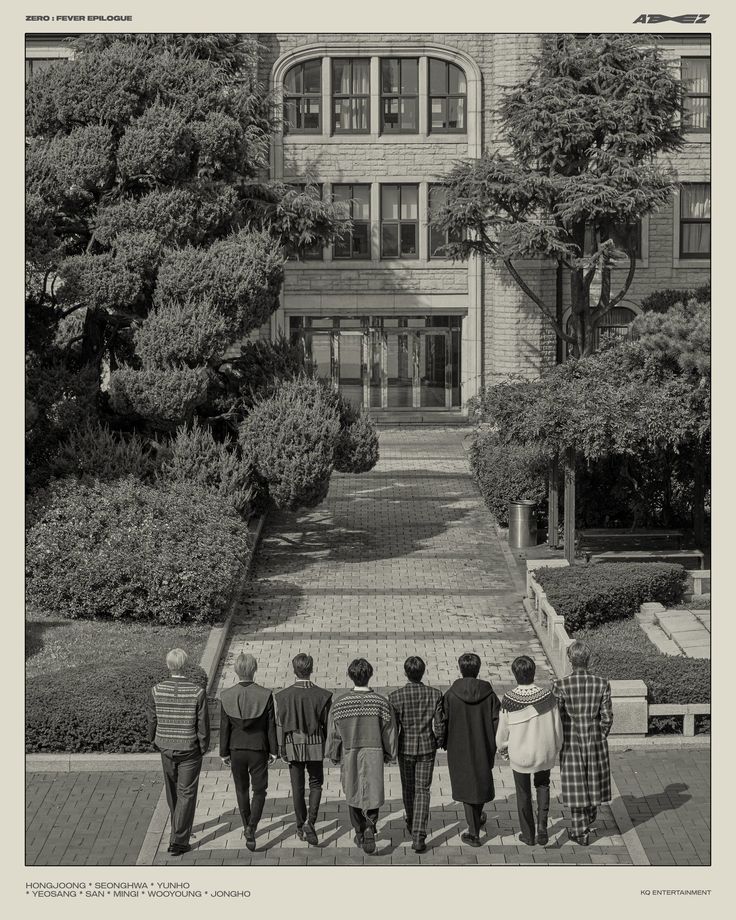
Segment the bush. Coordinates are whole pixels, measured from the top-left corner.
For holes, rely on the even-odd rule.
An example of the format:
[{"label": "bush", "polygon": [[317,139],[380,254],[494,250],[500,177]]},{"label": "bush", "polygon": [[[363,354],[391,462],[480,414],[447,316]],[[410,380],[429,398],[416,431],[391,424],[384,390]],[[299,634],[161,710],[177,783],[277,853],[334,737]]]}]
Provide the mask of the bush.
[{"label": "bush", "polygon": [[195,483],[219,496],[228,500],[239,513],[246,515],[250,509],[254,491],[252,485],[252,470],[243,459],[237,444],[218,443],[208,428],[202,427],[195,421],[193,428],[180,427],[170,445],[170,453],[162,468],[162,477],[166,480],[181,484]]},{"label": "bush", "polygon": [[334,462],[334,453],[340,430],[339,421],[322,381],[301,377],[280,383],[274,394],[258,402],[240,428],[240,441],[244,454],[261,480],[267,484],[268,496],[277,508],[289,510],[316,506],[326,497]]},{"label": "bush", "polygon": [[574,633],[574,638],[582,640],[589,644],[593,652],[591,670],[611,680],[641,679],[648,685],[648,702],[677,704],[710,702],[710,662],[705,659],[695,659],[666,655],[654,646],[635,621],[604,624],[594,629],[581,630]]},{"label": "bush", "polygon": [[37,493],[29,503],[26,553],[27,599],[42,614],[78,618],[126,618],[172,624],[191,621],[211,622],[219,617],[228,602],[233,584],[248,553],[247,527],[228,501],[192,484],[154,488],[130,477],[112,482],[66,478]]},{"label": "bush", "polygon": [[251,408],[256,402],[272,394],[281,381],[295,378],[304,374],[305,366],[303,349],[300,344],[290,342],[283,334],[276,342],[260,340],[247,342],[241,346],[241,355],[230,359],[218,370],[227,377],[229,390],[237,393],[243,409]]},{"label": "bush", "polygon": [[375,466],[379,459],[379,448],[378,435],[375,424],[369,415],[361,410],[351,422],[341,427],[334,455],[334,468],[340,472],[357,474],[370,471]]},{"label": "bush", "polygon": [[567,632],[633,616],[643,602],[657,601],[665,605],[672,605],[682,599],[686,585],[686,571],[681,565],[653,563],[597,563],[592,565],[557,568],[541,568],[536,571],[535,578],[545,591],[550,602],[557,612],[565,618]]},{"label": "bush", "polygon": [[[152,749],[147,740],[146,704],[151,688],[168,675],[162,663],[138,659],[113,667],[106,665],[96,669],[78,667],[31,677],[26,684],[26,752],[98,752],[119,753],[146,752]],[[206,688],[207,674],[198,666],[189,666],[185,671],[191,679]]]},{"label": "bush", "polygon": [[533,501],[537,511],[544,507],[547,498],[548,482],[548,460],[535,447],[502,443],[495,432],[476,430],[469,455],[471,468],[486,505],[496,518],[499,524],[508,525],[508,506],[510,501],[525,500]]},{"label": "bush", "polygon": [[72,431],[52,463],[52,470],[56,476],[67,476],[71,475],[96,477],[102,480],[112,480],[130,476],[148,480],[152,478],[157,466],[156,457],[147,450],[144,440],[136,433],[126,437],[113,432],[105,425],[98,423],[89,423],[83,427]]},{"label": "bush", "polygon": [[210,302],[188,299],[181,303],[168,301],[157,304],[134,334],[136,350],[144,365],[161,366],[180,364],[195,366],[206,364],[225,350],[230,341],[227,321]]},{"label": "bush", "polygon": [[196,408],[203,403],[207,396],[208,378],[205,368],[160,367],[145,367],[140,369],[124,365],[114,371],[110,377],[109,394],[112,408],[117,414],[139,416],[153,421],[161,425],[178,424],[191,418]]}]

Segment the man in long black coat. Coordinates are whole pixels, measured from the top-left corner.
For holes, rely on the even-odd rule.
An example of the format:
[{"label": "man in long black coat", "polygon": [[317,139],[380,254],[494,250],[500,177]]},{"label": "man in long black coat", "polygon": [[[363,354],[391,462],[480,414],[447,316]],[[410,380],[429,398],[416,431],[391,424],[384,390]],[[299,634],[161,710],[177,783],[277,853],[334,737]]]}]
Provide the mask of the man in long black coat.
[{"label": "man in long black coat", "polygon": [[462,841],[474,847],[480,847],[480,829],[485,824],[484,803],[494,800],[495,794],[492,771],[496,750],[495,737],[499,719],[500,703],[490,682],[478,679],[481,663],[480,657],[473,653],[465,653],[457,660],[462,677],[455,681],[442,698],[446,723],[445,744],[453,799],[463,803],[469,830],[461,836]]}]

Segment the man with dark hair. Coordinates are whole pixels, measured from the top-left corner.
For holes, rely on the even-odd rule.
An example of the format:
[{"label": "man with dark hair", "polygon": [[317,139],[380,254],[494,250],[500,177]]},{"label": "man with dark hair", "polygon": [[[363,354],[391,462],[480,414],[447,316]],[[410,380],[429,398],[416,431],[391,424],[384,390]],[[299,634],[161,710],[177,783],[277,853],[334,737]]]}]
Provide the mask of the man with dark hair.
[{"label": "man with dark hair", "polygon": [[461,836],[462,841],[474,847],[481,847],[480,828],[487,822],[482,806],[495,798],[492,770],[496,751],[495,740],[499,716],[499,702],[491,683],[478,679],[481,663],[480,657],[472,652],[460,656],[458,662],[461,678],[455,681],[444,695],[442,703],[446,724],[444,744],[446,749],[453,799],[463,803],[469,830]]},{"label": "man with dark hair", "polygon": [[389,694],[389,701],[395,714],[398,731],[398,757],[406,824],[412,838],[412,848],[419,853],[426,851],[427,822],[429,815],[430,791],[438,742],[444,735],[444,717],[442,709],[442,696],[439,690],[421,683],[426,668],[424,661],[419,656],[411,656],[404,662],[404,671],[409,683]]},{"label": "man with dark hair", "polygon": [[[276,724],[279,755],[288,763],[295,811],[298,838],[316,847],[319,843],[315,828],[324,782],[324,769],[323,762],[328,720],[332,696],[330,692],[319,687],[310,680],[313,670],[313,659],[309,654],[300,653],[293,658],[292,665],[296,679],[294,683],[276,694]],[[305,799],[305,770],[309,778],[309,804],[308,809]]]},{"label": "man with dark hair", "polygon": [[[238,806],[243,824],[246,847],[253,852],[256,848],[256,830],[264,808],[268,784],[268,765],[276,760],[277,749],[274,703],[271,691],[253,682],[258,663],[253,655],[241,652],[233,666],[240,681],[221,693],[220,754],[223,764],[231,767]],[[249,794],[252,783],[252,800]]]},{"label": "man with dark hair", "polygon": [[348,668],[348,676],[354,684],[353,689],[335,701],[331,709],[326,753],[333,763],[341,765],[341,783],[348,804],[351,823],[355,831],[355,843],[369,854],[375,852],[375,841],[378,810],[384,802],[384,763],[395,761],[397,753],[397,735],[394,715],[388,700],[367,686],[374,669],[367,660],[360,658],[352,661]]},{"label": "man with dark hair", "polygon": [[611,779],[607,738],[613,724],[613,713],[609,680],[591,674],[588,669],[591,653],[589,646],[581,641],[574,641],[566,651],[572,667],[572,674],[553,683],[553,691],[559,707],[563,731],[563,743],[560,756],[561,789],[563,802],[570,808],[571,818],[570,839],[583,846],[588,846],[591,831],[597,817],[598,806],[611,800]]},{"label": "man with dark hair", "polygon": [[[517,797],[517,808],[521,829],[520,841],[531,847],[536,842],[543,846],[548,843],[547,825],[550,801],[550,771],[555,762],[562,743],[562,729],[556,700],[552,693],[535,685],[534,681],[536,666],[530,657],[524,655],[516,658],[512,663],[511,668],[518,685],[505,694],[501,702],[501,710],[496,739],[499,754],[507,751],[514,778]],[[537,799],[537,824],[535,829],[531,793],[532,775]]]}]

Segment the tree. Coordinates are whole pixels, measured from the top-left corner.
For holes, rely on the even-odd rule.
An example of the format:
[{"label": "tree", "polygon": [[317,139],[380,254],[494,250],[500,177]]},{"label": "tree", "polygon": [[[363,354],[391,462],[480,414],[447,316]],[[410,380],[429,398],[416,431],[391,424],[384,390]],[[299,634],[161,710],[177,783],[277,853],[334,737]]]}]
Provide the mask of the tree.
[{"label": "tree", "polygon": [[[658,160],[656,155],[679,149],[683,141],[676,117],[681,110],[679,82],[658,48],[645,47],[637,36],[608,34],[580,37],[569,35],[545,37],[531,76],[506,94],[499,113],[507,150],[486,152],[481,158],[458,163],[444,179],[448,195],[433,217],[434,224],[451,233],[447,251],[454,258],[467,259],[474,253],[490,261],[503,263],[521,290],[533,301],[574,356],[590,355],[596,348],[596,331],[604,315],[623,300],[633,280],[635,268],[634,244],[637,221],[669,200],[676,177]],[[564,327],[557,306],[526,282],[516,260],[537,257],[553,259],[569,277],[571,311],[570,330]],[[628,267],[618,289],[614,291],[615,269],[624,262]]]}]

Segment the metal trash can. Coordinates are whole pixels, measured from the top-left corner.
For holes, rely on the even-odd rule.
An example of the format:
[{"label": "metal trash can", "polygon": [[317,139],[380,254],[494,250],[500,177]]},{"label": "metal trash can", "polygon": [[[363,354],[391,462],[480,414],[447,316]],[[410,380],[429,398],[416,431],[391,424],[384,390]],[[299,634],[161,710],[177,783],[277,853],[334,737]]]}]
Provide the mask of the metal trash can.
[{"label": "metal trash can", "polygon": [[537,521],[533,502],[529,500],[509,501],[509,523],[508,538],[509,546],[514,549],[520,549],[537,545]]}]

